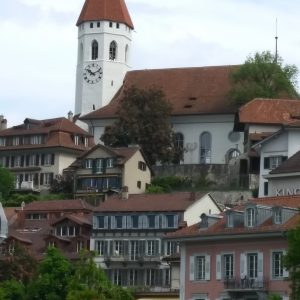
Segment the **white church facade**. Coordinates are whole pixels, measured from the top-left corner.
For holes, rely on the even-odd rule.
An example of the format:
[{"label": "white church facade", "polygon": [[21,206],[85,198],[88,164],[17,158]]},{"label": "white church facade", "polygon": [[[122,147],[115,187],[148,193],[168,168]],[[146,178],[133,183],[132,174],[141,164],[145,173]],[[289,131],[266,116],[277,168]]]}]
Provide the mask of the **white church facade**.
[{"label": "white church facade", "polygon": [[173,108],[170,121],[177,138],[177,143],[185,148],[183,164],[226,164],[231,157],[239,155],[243,148],[242,144],[243,140],[241,134],[233,132],[234,116],[237,108],[229,97],[230,85],[230,73],[236,66],[225,66],[190,68],[183,68],[130,71],[129,62],[133,25],[124,0],[86,0],[77,23],[78,29],[78,60],[76,82],[76,96],[75,113],[80,115],[80,120],[86,123],[89,127],[90,133],[94,134],[95,143],[101,143],[100,139],[106,126],[112,124],[116,119],[117,107],[123,96],[126,89],[132,86],[142,89],[152,87],[161,88]]}]

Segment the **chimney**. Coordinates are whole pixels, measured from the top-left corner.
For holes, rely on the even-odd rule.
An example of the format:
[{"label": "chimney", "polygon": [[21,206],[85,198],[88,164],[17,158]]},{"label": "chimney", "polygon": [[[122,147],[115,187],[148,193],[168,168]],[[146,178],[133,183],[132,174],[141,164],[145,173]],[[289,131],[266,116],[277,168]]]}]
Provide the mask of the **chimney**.
[{"label": "chimney", "polygon": [[72,111],[69,111],[68,114],[68,120],[72,122],[73,122],[73,115]]},{"label": "chimney", "polygon": [[127,200],[129,196],[128,189],[127,185],[126,187],[125,185],[122,189],[122,198],[123,200]]},{"label": "chimney", "polygon": [[5,117],[2,115],[0,115],[0,131],[6,129],[7,129],[7,120],[3,118]]}]

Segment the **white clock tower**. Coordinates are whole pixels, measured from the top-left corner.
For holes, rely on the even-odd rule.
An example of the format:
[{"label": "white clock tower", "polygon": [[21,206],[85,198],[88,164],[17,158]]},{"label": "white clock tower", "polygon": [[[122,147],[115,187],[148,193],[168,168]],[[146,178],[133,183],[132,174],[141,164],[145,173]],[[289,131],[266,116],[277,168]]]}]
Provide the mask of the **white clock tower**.
[{"label": "white clock tower", "polygon": [[126,72],[130,69],[129,62],[129,56],[131,48],[131,35],[134,28],[124,0],[86,0],[76,25],[78,26],[78,56],[76,78],[75,113],[83,115],[107,105],[122,85]]}]

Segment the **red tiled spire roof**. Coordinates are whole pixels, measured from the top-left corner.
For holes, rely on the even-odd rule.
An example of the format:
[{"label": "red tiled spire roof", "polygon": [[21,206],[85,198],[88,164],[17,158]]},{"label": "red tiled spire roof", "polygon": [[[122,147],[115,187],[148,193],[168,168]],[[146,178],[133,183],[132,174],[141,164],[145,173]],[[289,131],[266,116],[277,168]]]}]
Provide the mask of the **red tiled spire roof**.
[{"label": "red tiled spire roof", "polygon": [[124,0],[86,0],[76,25],[79,26],[82,22],[89,21],[105,20],[123,23],[133,29],[134,27],[130,16],[128,11]]}]

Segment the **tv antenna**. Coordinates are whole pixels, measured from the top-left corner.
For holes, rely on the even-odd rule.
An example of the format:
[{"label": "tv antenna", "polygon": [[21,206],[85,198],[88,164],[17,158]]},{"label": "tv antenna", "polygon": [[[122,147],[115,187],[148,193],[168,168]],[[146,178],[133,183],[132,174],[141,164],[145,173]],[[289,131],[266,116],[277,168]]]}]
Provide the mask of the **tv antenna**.
[{"label": "tv antenna", "polygon": [[278,30],[277,32],[278,28],[277,19],[276,17],[276,28],[275,43],[275,63],[277,63],[278,57]]}]

